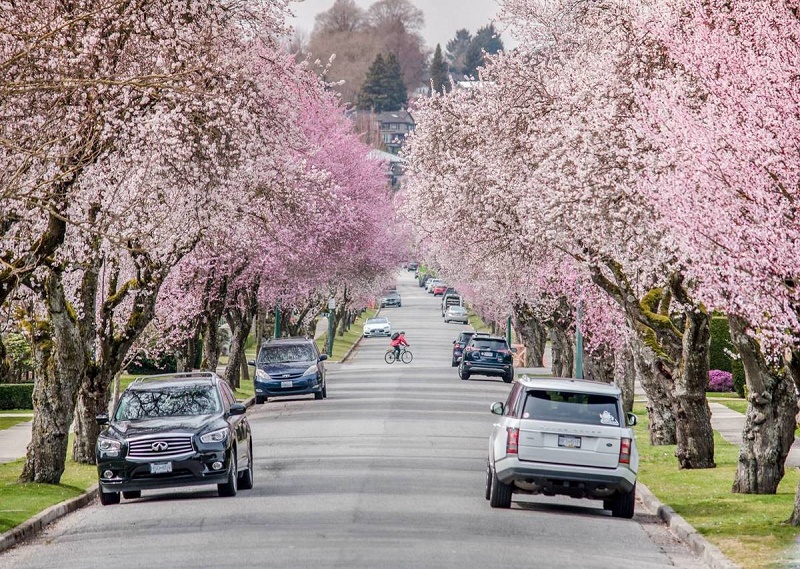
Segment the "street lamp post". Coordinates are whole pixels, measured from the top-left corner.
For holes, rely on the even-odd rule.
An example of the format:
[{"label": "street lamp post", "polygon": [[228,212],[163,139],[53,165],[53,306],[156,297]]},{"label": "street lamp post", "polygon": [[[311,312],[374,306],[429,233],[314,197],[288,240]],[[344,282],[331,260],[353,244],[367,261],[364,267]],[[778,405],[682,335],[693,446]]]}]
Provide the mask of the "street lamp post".
[{"label": "street lamp post", "polygon": [[579,298],[576,313],[576,324],[575,347],[575,379],[583,379],[583,337],[581,328],[582,322],[582,302]]},{"label": "street lamp post", "polygon": [[512,331],[511,326],[512,320],[511,316],[508,316],[507,318],[506,335],[507,343],[509,347],[510,348],[512,340]]},{"label": "street lamp post", "polygon": [[276,303],[275,310],[274,336],[274,338],[279,338],[281,333],[281,327],[280,323],[281,315],[280,302],[279,299]]},{"label": "street lamp post", "polygon": [[333,352],[334,332],[334,316],[336,305],[335,298],[331,297],[328,302],[328,330],[327,353],[330,358]]}]

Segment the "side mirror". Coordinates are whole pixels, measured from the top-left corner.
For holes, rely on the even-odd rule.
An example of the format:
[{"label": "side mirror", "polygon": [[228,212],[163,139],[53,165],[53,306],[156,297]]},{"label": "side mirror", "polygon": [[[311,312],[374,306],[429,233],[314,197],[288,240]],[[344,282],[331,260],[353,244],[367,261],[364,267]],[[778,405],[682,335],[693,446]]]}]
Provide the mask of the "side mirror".
[{"label": "side mirror", "polygon": [[241,415],[245,414],[246,410],[246,408],[244,405],[239,403],[234,403],[236,404],[232,404],[229,411],[229,415],[233,416],[234,415]]},{"label": "side mirror", "polygon": [[326,354],[321,354],[319,357],[319,361],[324,361],[328,359],[328,355]]},{"label": "side mirror", "polygon": [[491,412],[496,415],[503,415],[504,411],[504,404],[501,402],[494,402],[491,406]]},{"label": "side mirror", "polygon": [[109,419],[108,415],[104,414],[101,414],[96,416],[96,423],[99,425],[106,425],[109,423]]},{"label": "side mirror", "polygon": [[638,420],[636,415],[634,413],[630,412],[628,413],[627,414],[627,422],[628,426],[634,426],[636,425]]},{"label": "side mirror", "polygon": [[456,340],[453,340],[452,344],[453,342],[454,346],[456,344]]},{"label": "side mirror", "polygon": [[255,367],[256,365],[256,361],[254,360],[248,360],[248,365],[251,366]]},{"label": "side mirror", "polygon": [[511,350],[512,353],[517,353],[518,349],[514,347],[512,347]]}]

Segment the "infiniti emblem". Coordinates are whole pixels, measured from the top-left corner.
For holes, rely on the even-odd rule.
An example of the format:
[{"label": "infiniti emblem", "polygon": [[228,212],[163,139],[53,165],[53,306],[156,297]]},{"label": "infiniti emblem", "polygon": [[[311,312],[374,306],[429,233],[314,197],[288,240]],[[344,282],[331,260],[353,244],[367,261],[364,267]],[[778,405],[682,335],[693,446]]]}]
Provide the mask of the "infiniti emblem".
[{"label": "infiniti emblem", "polygon": [[160,442],[155,442],[151,444],[151,449],[155,452],[162,452],[166,451],[169,447],[169,445],[167,442],[159,441]]}]

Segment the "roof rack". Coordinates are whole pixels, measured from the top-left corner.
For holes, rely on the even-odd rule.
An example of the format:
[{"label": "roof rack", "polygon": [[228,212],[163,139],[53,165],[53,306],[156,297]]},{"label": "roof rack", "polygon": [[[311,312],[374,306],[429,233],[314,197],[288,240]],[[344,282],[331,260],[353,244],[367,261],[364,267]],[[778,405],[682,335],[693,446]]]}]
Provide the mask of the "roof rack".
[{"label": "roof rack", "polygon": [[152,375],[141,377],[134,379],[132,383],[147,383],[169,379],[172,380],[185,380],[208,379],[210,380],[221,377],[214,372],[197,370],[199,371],[181,372],[171,373]]}]

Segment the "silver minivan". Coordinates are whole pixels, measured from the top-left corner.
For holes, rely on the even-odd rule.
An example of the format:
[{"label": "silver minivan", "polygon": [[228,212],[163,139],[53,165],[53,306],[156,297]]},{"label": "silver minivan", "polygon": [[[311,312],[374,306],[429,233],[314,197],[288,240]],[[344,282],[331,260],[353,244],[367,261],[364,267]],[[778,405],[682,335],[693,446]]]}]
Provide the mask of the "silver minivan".
[{"label": "silver minivan", "polygon": [[493,508],[510,508],[513,493],[560,495],[601,500],[614,517],[632,518],[634,514],[636,481],[639,460],[632,426],[636,424],[636,416],[630,412],[626,417],[623,412],[620,389],[614,385],[577,379],[520,377],[514,384],[506,402],[492,403],[491,410],[498,418],[493,427],[490,439],[485,496]]}]

